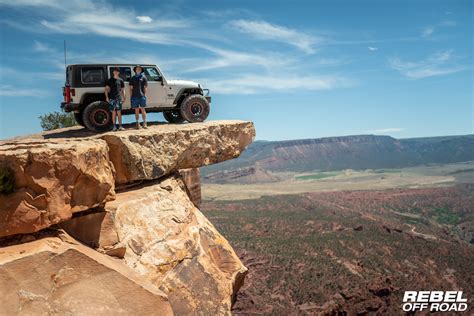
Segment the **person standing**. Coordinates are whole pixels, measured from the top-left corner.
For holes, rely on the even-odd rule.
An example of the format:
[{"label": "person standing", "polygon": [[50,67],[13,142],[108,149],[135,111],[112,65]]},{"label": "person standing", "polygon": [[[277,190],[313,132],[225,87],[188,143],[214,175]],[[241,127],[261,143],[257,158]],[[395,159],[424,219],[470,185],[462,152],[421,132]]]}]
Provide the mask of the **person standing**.
[{"label": "person standing", "polygon": [[131,107],[135,110],[136,126],[137,130],[141,128],[139,121],[139,114],[141,111],[143,123],[143,128],[147,129],[146,112],[145,108],[147,100],[146,93],[147,95],[147,80],[143,72],[143,68],[139,65],[134,67],[135,76],[133,76],[130,82],[131,103]]},{"label": "person standing", "polygon": [[119,125],[118,130],[125,130],[122,126],[122,117],[121,115],[122,105],[125,99],[125,87],[123,79],[119,77],[121,71],[117,68],[113,68],[113,77],[108,80],[105,87],[105,93],[106,101],[109,105],[109,108],[112,113],[112,118],[114,126],[112,131],[117,131],[116,121],[118,116]]}]

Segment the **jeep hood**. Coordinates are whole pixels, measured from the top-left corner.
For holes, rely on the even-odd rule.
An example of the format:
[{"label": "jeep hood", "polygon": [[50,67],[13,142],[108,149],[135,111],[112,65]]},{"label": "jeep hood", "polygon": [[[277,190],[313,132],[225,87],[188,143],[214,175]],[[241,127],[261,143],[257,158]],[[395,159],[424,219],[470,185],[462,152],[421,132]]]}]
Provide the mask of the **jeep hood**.
[{"label": "jeep hood", "polygon": [[168,85],[182,86],[191,87],[199,87],[199,84],[193,81],[185,80],[167,80]]}]

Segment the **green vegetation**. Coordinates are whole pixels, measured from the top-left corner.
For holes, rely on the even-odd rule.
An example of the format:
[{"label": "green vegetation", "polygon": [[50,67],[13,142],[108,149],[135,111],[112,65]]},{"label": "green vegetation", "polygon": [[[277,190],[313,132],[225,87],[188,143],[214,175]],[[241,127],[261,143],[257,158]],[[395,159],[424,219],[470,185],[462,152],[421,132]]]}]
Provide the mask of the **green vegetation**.
[{"label": "green vegetation", "polygon": [[10,168],[6,167],[0,167],[0,194],[8,194],[13,192],[14,191],[15,183],[15,179],[13,171]]},{"label": "green vegetation", "polygon": [[69,127],[77,125],[73,113],[67,113],[54,111],[50,113],[43,115],[39,117],[41,126],[43,130],[47,131],[56,129],[61,128]]},{"label": "green vegetation", "polygon": [[321,172],[323,173],[318,173],[306,175],[296,176],[295,177],[296,180],[314,180],[326,178],[331,177],[338,175],[338,172]]},{"label": "green vegetation", "polygon": [[449,209],[445,207],[438,207],[433,209],[434,215],[434,219],[441,224],[454,225],[458,224],[460,221],[460,217],[458,214],[454,213]]}]

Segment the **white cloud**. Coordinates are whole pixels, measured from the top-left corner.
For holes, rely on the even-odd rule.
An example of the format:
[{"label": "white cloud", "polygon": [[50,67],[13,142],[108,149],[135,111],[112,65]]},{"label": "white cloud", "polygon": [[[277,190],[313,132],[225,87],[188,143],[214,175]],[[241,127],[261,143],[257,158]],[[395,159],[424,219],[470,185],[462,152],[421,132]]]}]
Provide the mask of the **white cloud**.
[{"label": "white cloud", "polygon": [[382,128],[378,129],[370,130],[364,132],[364,133],[371,134],[381,134],[396,133],[401,132],[405,130],[404,128]]},{"label": "white cloud", "polygon": [[390,66],[401,74],[409,79],[420,79],[434,76],[445,75],[459,72],[468,68],[458,64],[453,61],[452,49],[433,54],[422,60],[413,62],[408,61],[404,61],[397,57],[389,59]]},{"label": "white cloud", "polygon": [[[277,52],[260,51],[242,43],[238,43],[239,50],[218,47],[217,43],[234,44],[231,40],[216,37],[212,32],[204,32],[188,19],[174,18],[168,19],[164,18],[156,19],[151,16],[138,14],[132,9],[126,9],[115,6],[115,2],[83,0],[73,0],[67,1],[26,0],[10,1],[0,0],[0,4],[22,7],[27,6],[47,9],[49,14],[43,14],[27,23],[18,23],[22,30],[32,32],[39,31],[63,34],[86,34],[151,44],[176,45],[191,49],[190,57],[164,60],[152,53],[139,56],[128,51],[111,57],[106,47],[80,54],[73,50],[68,50],[68,63],[88,63],[120,60],[122,62],[148,62],[172,68],[175,73],[193,73],[214,69],[228,69],[226,76],[219,80],[222,73],[216,71],[216,79],[207,80],[217,93],[262,93],[270,91],[308,90],[312,91],[344,87],[352,84],[341,75],[333,76],[306,75],[310,67],[341,65],[341,61],[335,58],[313,58],[303,63],[300,55]],[[322,39],[285,27],[258,20],[236,20],[231,22],[231,30],[249,34],[253,37],[291,45],[306,53],[313,53]],[[39,53],[38,58],[53,65],[58,72],[45,72],[38,75],[51,80],[60,80],[64,71],[62,46],[56,47],[45,42],[35,41],[32,48]],[[203,50],[196,55],[195,48]],[[148,51],[157,51],[151,47]],[[209,38],[215,40],[210,44]]]},{"label": "white cloud", "polygon": [[139,22],[144,23],[150,23],[154,20],[151,17],[147,16],[139,16],[135,17],[137,18]]},{"label": "white cloud", "polygon": [[214,54],[215,58],[201,61],[198,66],[194,66],[187,69],[186,72],[194,72],[198,71],[239,66],[246,67],[259,66],[268,69],[280,68],[293,62],[293,59],[280,54],[268,53],[264,54],[236,51],[223,49],[204,44],[199,44],[193,44]]},{"label": "white cloud", "polygon": [[307,53],[314,53],[315,51],[314,45],[322,41],[321,38],[308,35],[304,33],[282,26],[271,24],[265,21],[235,20],[228,23],[231,27],[243,33],[249,34],[255,38],[267,40],[274,40],[280,42],[282,42],[295,47]]},{"label": "white cloud", "polygon": [[457,22],[452,20],[444,20],[439,23],[439,26],[448,27],[452,27],[457,26]]},{"label": "white cloud", "polygon": [[425,38],[428,38],[432,36],[438,29],[446,27],[453,27],[457,25],[457,22],[452,20],[442,20],[442,21],[433,25],[426,26],[421,29],[421,36]]},{"label": "white cloud", "polygon": [[24,88],[16,87],[9,85],[0,84],[0,96],[3,97],[44,97],[45,95],[45,91],[44,91],[37,89]]},{"label": "white cloud", "polygon": [[378,50],[378,48],[376,47],[368,46],[368,50],[373,52]]},{"label": "white cloud", "polygon": [[[117,8],[104,1],[93,2],[89,0],[54,1],[38,0],[26,0],[10,1],[0,0],[0,5],[14,7],[26,7],[24,6],[43,8],[49,8],[51,14],[54,18],[42,19],[39,23],[44,29],[58,33],[69,34],[85,34],[90,33],[109,37],[122,38],[143,42],[162,44],[179,44],[184,36],[178,37],[166,31],[172,29],[189,27],[190,23],[186,20],[182,19],[164,19],[155,20],[148,16],[139,16],[132,10],[126,10],[121,8]],[[15,26],[14,22],[9,25]]]},{"label": "white cloud", "polygon": [[53,49],[48,45],[42,42],[38,41],[35,40],[33,46],[33,50],[37,52],[45,53],[49,53],[54,52],[56,51]]},{"label": "white cloud", "polygon": [[423,37],[427,37],[431,36],[434,32],[435,28],[432,26],[426,26],[428,27],[424,27],[421,31],[422,38]]},{"label": "white cloud", "polygon": [[282,78],[273,75],[243,74],[240,76],[218,80],[220,79],[201,79],[200,81],[214,93],[221,94],[255,94],[266,93],[270,91],[279,92],[292,92],[306,90],[312,91],[327,90],[343,87],[352,86],[354,82],[346,78],[334,76],[289,76]]}]

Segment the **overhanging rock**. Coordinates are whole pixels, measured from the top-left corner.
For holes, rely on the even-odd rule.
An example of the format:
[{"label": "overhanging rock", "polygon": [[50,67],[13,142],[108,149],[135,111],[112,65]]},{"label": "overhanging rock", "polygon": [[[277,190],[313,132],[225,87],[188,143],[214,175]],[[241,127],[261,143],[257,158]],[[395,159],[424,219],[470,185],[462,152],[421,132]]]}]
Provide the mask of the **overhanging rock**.
[{"label": "overhanging rock", "polygon": [[113,132],[98,135],[92,134],[84,129],[72,128],[14,139],[0,142],[0,174],[1,182],[8,178],[5,186],[0,186],[0,237],[18,234],[31,233],[71,218],[73,213],[84,211],[99,206],[113,199],[116,184],[122,185],[140,180],[153,180],[185,168],[194,168],[219,162],[237,157],[255,137],[255,130],[252,122],[236,121],[210,121],[210,122],[187,124],[164,124],[152,125],[148,129]]},{"label": "overhanging rock", "polygon": [[110,150],[110,158],[116,169],[116,184],[122,184],[142,180],[152,180],[169,174],[180,169],[195,168],[220,162],[238,157],[243,150],[252,142],[255,135],[254,123],[239,121],[209,121],[209,122],[180,125],[159,125],[140,131],[130,130],[118,133],[108,133],[100,137],[108,143]]}]

